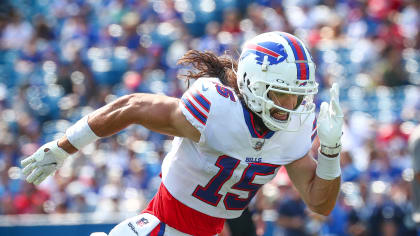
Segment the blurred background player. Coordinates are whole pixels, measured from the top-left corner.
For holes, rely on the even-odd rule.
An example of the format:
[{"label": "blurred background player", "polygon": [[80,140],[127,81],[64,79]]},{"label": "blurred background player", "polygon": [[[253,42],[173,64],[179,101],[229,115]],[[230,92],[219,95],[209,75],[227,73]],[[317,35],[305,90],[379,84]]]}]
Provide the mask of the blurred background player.
[{"label": "blurred background player", "polygon": [[[284,32],[269,32],[256,36],[244,44],[238,65],[229,58],[220,58],[209,52],[188,51],[180,60],[180,64],[190,64],[195,68],[186,75],[189,79],[197,79],[181,99],[159,95],[135,93],[120,98],[86,116],[68,129],[64,137],[46,144],[32,155],[22,161],[23,171],[30,183],[38,184],[61,167],[68,156],[100,138],[112,135],[132,124],[140,124],[154,131],[175,136],[172,146],[162,165],[162,183],[157,193],[142,214],[128,219],[119,224],[109,234],[113,236],[137,234],[168,235],[214,235],[222,231],[225,218],[238,218],[260,187],[275,177],[280,167],[284,165],[291,180],[306,204],[313,212],[328,216],[334,207],[340,187],[340,158],[343,114],[339,105],[337,84],[332,85],[330,103],[322,102],[318,122],[315,118],[313,96],[318,92],[318,85],[315,79],[315,66],[309,52],[301,41],[294,36]],[[320,142],[317,163],[309,151],[317,131]]]}]

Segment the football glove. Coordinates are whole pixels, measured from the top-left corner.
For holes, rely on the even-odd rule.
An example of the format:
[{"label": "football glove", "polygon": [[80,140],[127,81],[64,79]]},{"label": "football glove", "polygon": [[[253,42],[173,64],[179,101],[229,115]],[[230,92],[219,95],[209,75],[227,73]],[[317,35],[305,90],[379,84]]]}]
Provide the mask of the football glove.
[{"label": "football glove", "polygon": [[339,86],[335,82],[330,90],[330,96],[331,98],[329,104],[325,102],[322,102],[318,118],[318,134],[321,146],[320,150],[323,154],[330,155],[335,155],[341,152],[341,141],[343,121],[344,116],[339,103]]},{"label": "football glove", "polygon": [[27,182],[32,183],[36,185],[40,184],[47,176],[52,175],[62,166],[64,161],[70,154],[65,151],[57,145],[57,139],[44,145],[39,148],[35,153],[21,161],[22,168],[24,168],[22,172],[26,177]]}]

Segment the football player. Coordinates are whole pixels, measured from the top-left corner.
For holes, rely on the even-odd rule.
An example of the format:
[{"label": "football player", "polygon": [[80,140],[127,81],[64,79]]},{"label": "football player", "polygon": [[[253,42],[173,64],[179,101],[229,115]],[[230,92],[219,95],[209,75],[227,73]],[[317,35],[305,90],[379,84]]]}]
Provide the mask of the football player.
[{"label": "football player", "polygon": [[[343,117],[339,102],[339,88],[335,83],[330,90],[331,100],[322,104],[316,121],[313,98],[319,89],[315,78],[315,66],[308,50],[301,40],[290,34],[281,32],[269,32],[257,36],[245,42],[238,63],[209,52],[188,51],[180,60],[180,64],[191,64],[195,68],[186,76],[196,80],[180,99],[161,95],[136,93],[124,96],[91,113],[77,122],[67,130],[65,136],[42,146],[32,155],[21,162],[27,182],[38,184],[62,166],[65,159],[78,150],[100,138],[112,135],[132,124],[139,124],[153,131],[174,136],[171,150],[164,159],[162,166],[162,182],[158,191],[142,214],[125,220],[112,229],[110,236],[135,235],[215,235],[222,230],[225,219],[239,217],[260,187],[272,179],[282,165],[286,167],[288,175],[308,207],[319,214],[328,215],[334,207],[339,190],[341,172],[339,162]],[[317,134],[320,141],[317,162],[310,155],[311,142]]]}]

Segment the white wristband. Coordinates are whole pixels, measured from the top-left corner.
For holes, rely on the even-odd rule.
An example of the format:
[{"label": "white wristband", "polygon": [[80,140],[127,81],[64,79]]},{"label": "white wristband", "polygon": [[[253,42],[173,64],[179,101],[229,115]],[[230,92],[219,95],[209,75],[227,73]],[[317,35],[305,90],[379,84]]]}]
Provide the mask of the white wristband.
[{"label": "white wristband", "polygon": [[321,178],[327,180],[332,180],[340,176],[341,175],[340,160],[340,155],[339,153],[337,157],[331,158],[324,155],[318,150],[318,162],[316,170],[316,175]]},{"label": "white wristband", "polygon": [[81,150],[81,149],[89,144],[94,142],[100,138],[94,133],[88,124],[88,116],[85,116],[70,127],[66,130],[66,134],[67,138],[71,144],[79,150]]}]

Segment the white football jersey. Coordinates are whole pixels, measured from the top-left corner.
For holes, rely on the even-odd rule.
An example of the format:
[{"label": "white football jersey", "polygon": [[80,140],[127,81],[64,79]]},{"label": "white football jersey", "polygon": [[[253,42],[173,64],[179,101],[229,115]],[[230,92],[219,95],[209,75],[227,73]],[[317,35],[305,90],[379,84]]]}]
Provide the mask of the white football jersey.
[{"label": "white football jersey", "polygon": [[[315,115],[312,113],[298,132],[269,131],[262,134],[258,133],[254,125],[254,116],[237,97],[232,89],[221,84],[218,78],[199,78],[181,98],[180,107],[187,120],[200,131],[201,135],[199,143],[194,142],[189,139],[176,137],[173,141],[172,148],[164,160],[162,167],[162,181],[170,193],[178,200],[184,204],[198,211],[214,217],[225,218],[234,218],[239,217],[251,199],[262,185],[270,181],[276,174],[281,165],[285,165],[304,156],[311,147],[311,141],[316,135],[316,128]],[[292,120],[291,125],[297,125],[299,121]]]}]

